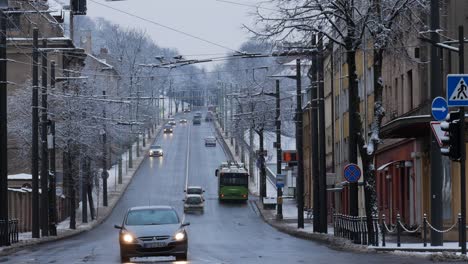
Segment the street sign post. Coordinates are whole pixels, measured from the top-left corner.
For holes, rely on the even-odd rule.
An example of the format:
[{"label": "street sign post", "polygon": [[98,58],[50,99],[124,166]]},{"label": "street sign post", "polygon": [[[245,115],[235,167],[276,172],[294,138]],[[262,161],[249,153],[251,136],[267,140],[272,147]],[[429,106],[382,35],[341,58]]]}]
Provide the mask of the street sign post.
[{"label": "street sign post", "polygon": [[283,174],[277,174],[276,177],[276,187],[279,188],[283,188],[284,186],[285,179],[285,175]]},{"label": "street sign post", "polygon": [[447,74],[447,106],[468,106],[468,74]]},{"label": "street sign post", "polygon": [[439,121],[432,121],[430,122],[431,128],[435,136],[440,147],[442,147],[443,146],[441,138],[445,136],[446,134],[446,132],[441,129],[441,122]]},{"label": "street sign post", "polygon": [[435,119],[439,121],[444,120],[446,117],[448,113],[448,108],[447,101],[442,97],[436,97],[432,102],[432,114]]},{"label": "street sign post", "polygon": [[344,167],[344,178],[350,183],[354,183],[358,182],[362,174],[360,167],[356,164],[350,163]]}]

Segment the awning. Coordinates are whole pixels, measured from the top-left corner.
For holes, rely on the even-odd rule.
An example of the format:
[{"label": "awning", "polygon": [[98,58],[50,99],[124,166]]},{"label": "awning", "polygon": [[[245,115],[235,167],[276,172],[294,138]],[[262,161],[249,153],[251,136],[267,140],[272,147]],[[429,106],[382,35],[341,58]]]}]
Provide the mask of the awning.
[{"label": "awning", "polygon": [[395,161],[391,161],[380,166],[377,170],[378,171],[380,171],[384,169],[392,164],[406,161],[407,160],[397,160]]},{"label": "awning", "polygon": [[429,136],[431,132],[430,121],[432,121],[432,117],[429,115],[419,115],[415,116],[402,117],[397,118],[385,124],[381,129],[381,138],[417,138]]}]

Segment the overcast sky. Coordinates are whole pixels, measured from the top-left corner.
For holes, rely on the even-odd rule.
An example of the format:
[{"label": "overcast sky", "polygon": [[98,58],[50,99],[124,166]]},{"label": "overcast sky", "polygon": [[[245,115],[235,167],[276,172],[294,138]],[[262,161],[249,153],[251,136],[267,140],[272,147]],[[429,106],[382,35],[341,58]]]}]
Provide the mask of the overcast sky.
[{"label": "overcast sky", "polygon": [[[251,14],[256,8],[212,0],[128,0],[124,1],[88,0],[88,17],[102,17],[112,22],[125,26],[143,29],[159,46],[175,48],[183,55],[194,55],[224,53],[232,51],[167,29],[98,4],[96,2],[136,15],[210,41],[234,50],[238,50],[241,44],[249,38],[249,33],[242,28],[242,24],[253,24],[253,18]],[[233,2],[249,5],[253,5],[261,0],[229,0]]]}]

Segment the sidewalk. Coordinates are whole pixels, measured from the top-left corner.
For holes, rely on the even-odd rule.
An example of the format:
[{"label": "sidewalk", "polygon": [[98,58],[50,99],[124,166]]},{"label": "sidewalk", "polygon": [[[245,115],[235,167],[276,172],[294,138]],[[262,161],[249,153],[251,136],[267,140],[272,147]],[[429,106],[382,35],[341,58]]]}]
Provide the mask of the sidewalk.
[{"label": "sidewalk", "polygon": [[57,225],[57,236],[53,236],[37,238],[32,238],[31,232],[23,233],[19,233],[19,242],[7,247],[0,247],[0,256],[11,254],[24,248],[30,246],[63,239],[71,237],[92,229],[106,220],[132,180],[135,173],[147,156],[146,153],[151,144],[160,133],[162,126],[155,128],[155,133],[150,139],[146,138],[146,145],[143,149],[141,141],[140,144],[140,157],[136,158],[136,142],[133,146],[133,168],[128,168],[128,151],[122,155],[122,184],[118,184],[117,181],[118,165],[114,165],[109,171],[108,186],[108,206],[104,207],[102,204],[102,192],[97,192],[93,191],[93,197],[96,208],[96,219],[91,221],[89,210],[88,213],[88,223],[82,223],[82,213],[81,204],[76,210],[76,229],[69,229],[69,223],[70,219],[68,218]]},{"label": "sidewalk", "polygon": [[[422,243],[406,242],[402,241],[401,247],[397,247],[392,237],[388,237],[385,247],[382,247],[381,240],[378,247],[355,244],[349,240],[339,237],[334,237],[334,229],[332,225],[328,227],[328,234],[314,233],[313,230],[312,219],[307,219],[307,212],[304,212],[304,229],[298,229],[297,224],[297,207],[294,199],[284,198],[283,203],[283,220],[276,220],[276,209],[272,210],[264,210],[261,202],[257,199],[255,204],[265,222],[282,232],[301,238],[315,241],[326,244],[333,249],[364,253],[377,252],[389,252],[393,254],[406,255],[412,255],[431,259],[435,261],[450,261],[463,262],[468,261],[468,257],[461,255],[457,242],[445,242],[443,247],[432,247],[429,242],[426,248]],[[272,197],[276,199],[277,196],[275,184],[267,176],[267,197]],[[252,194],[258,196],[258,187],[252,180],[249,184],[249,188]],[[228,140],[225,139],[223,134],[223,139],[234,157],[238,160],[241,159],[235,155],[235,150]],[[216,128],[221,131],[219,124],[215,121]]]}]

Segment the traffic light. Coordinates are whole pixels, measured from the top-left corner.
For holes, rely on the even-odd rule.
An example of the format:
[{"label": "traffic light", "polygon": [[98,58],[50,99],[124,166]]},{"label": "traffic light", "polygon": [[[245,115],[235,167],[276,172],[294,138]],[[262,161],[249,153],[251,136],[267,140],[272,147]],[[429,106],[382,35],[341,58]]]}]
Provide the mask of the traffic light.
[{"label": "traffic light", "polygon": [[460,111],[454,111],[450,112],[446,118],[446,121],[441,122],[441,129],[446,133],[441,139],[443,146],[441,149],[441,154],[447,156],[452,160],[459,160],[461,157],[460,129],[461,120],[460,119]]}]

